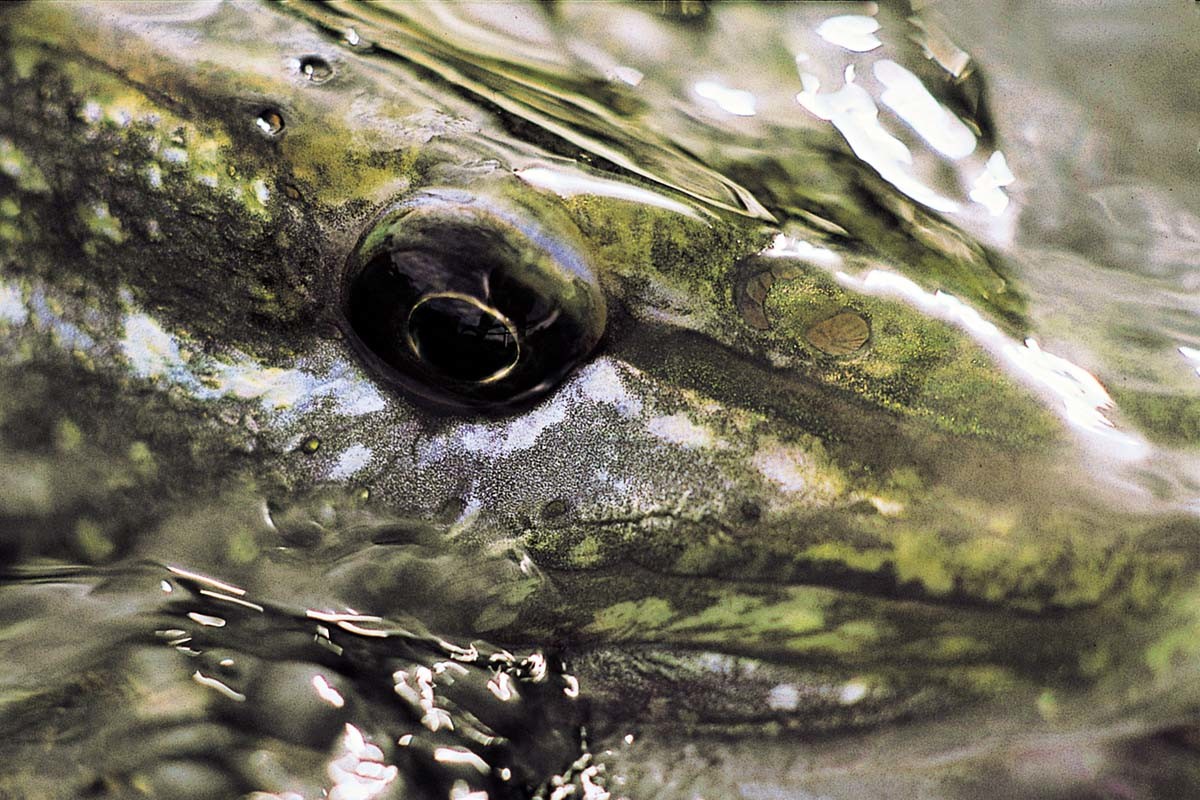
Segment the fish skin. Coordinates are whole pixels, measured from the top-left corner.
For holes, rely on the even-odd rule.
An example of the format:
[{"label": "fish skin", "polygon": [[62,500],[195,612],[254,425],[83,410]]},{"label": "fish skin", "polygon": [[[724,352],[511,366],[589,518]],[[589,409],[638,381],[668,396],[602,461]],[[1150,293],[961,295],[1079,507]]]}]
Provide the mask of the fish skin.
[{"label": "fish skin", "polygon": [[[594,659],[650,647],[649,661],[699,649],[780,663],[813,663],[830,687],[861,680],[880,701],[834,719],[833,728],[869,727],[901,715],[988,702],[1031,704],[1049,683],[1064,696],[1058,715],[1081,727],[1132,703],[1112,691],[1162,681],[1145,702],[1159,703],[1187,667],[1146,665],[1168,638],[1151,631],[1189,587],[1196,551],[1178,532],[1194,522],[1115,511],[1056,464],[1071,447],[1058,421],[963,334],[900,303],[855,295],[810,263],[778,267],[760,255],[778,232],[768,221],[659,184],[645,184],[694,210],[694,215],[591,195],[562,198],[521,182],[519,170],[553,158],[537,141],[512,143],[499,115],[404,63],[342,45],[290,8],[197,5],[197,19],[148,20],[132,8],[26,4],[4,11],[0,125],[1,194],[20,210],[0,231],[6,297],[4,453],[10,471],[31,477],[1,487],[21,532],[4,543],[16,562],[38,557],[99,562],[137,557],[189,563],[268,595],[326,563],[321,582],[296,596],[431,620],[431,627],[513,641],[556,641]],[[348,258],[380,213],[399,200],[433,186],[462,191],[516,208],[585,252],[614,308],[601,349],[537,405],[499,416],[445,415],[388,388],[355,357],[339,309]],[[433,598],[402,589],[413,566],[351,525],[323,524],[315,543],[282,525],[246,522],[263,499],[302,518],[367,513],[382,527],[398,518],[422,520],[449,552],[488,553],[489,592],[447,582]],[[803,344],[815,304],[859,308],[874,324],[865,356],[854,363],[823,360]],[[760,332],[737,315],[736,287],[765,271],[778,272]],[[318,86],[296,71],[296,57],[323,54],[336,74]],[[271,109],[285,120],[279,136],[267,137],[254,121]],[[907,385],[896,363],[928,370]],[[886,340],[884,319],[915,339]],[[283,545],[296,557],[290,564],[265,557]],[[815,721],[782,713],[783,724],[805,729]],[[1006,325],[1020,316],[983,307]],[[747,725],[765,715],[761,692]],[[894,206],[904,198],[873,185]]]}]

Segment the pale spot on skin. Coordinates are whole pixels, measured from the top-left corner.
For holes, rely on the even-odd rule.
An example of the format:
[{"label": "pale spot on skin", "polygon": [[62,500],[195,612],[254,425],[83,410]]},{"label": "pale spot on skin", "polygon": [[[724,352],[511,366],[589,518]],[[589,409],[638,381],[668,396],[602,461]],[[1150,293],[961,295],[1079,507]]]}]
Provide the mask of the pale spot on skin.
[{"label": "pale spot on skin", "polygon": [[0,284],[0,321],[15,325],[24,324],[28,317],[28,311],[23,302],[20,291],[14,287]]},{"label": "pale spot on skin", "polygon": [[559,397],[505,424],[473,424],[460,426],[454,437],[461,448],[468,452],[486,452],[494,455],[509,454],[532,447],[546,430],[566,419],[567,405],[563,398]]},{"label": "pale spot on skin", "polygon": [[142,314],[133,314],[126,319],[125,335],[122,341],[122,349],[138,377],[147,378],[156,378],[164,376],[183,366],[178,346],[172,337],[166,332],[149,316]]},{"label": "pale spot on skin", "polygon": [[270,192],[265,182],[260,179],[255,181],[253,185],[254,192],[257,199],[261,204],[266,205],[270,197]]},{"label": "pale spot on skin", "polygon": [[752,456],[750,463],[765,479],[785,494],[802,495],[811,500],[823,502],[830,502],[840,495],[845,487],[845,481],[835,467],[825,463],[823,457],[796,445],[787,445],[768,439]]},{"label": "pale spot on skin", "polygon": [[184,389],[195,399],[206,400],[227,396],[248,400],[258,399],[266,411],[294,410],[300,411],[321,397],[335,398],[338,413],[360,417],[387,407],[384,398],[372,384],[340,362],[322,376],[300,369],[266,367],[241,354],[235,354],[227,361],[194,366],[184,357],[178,340],[162,328],[157,321],[143,313],[135,312],[126,315],[125,334],[121,341],[122,350],[136,376],[148,379],[166,379]]},{"label": "pale spot on skin", "polygon": [[632,500],[636,494],[634,485],[626,478],[615,478],[607,469],[599,468],[593,471],[592,476],[594,482],[597,486],[606,488],[616,497]]},{"label": "pale spot on skin", "polygon": [[515,420],[509,427],[500,449],[506,452],[526,449],[532,446],[544,431],[554,425],[561,423],[566,417],[566,403],[560,400],[556,400]]},{"label": "pale spot on skin", "polygon": [[796,448],[778,447],[757,451],[752,459],[752,465],[768,480],[787,493],[799,493],[805,491],[809,486],[813,470],[807,462],[807,455]]},{"label": "pale spot on skin", "polygon": [[21,150],[9,139],[0,136],[0,172],[14,179],[19,187],[24,190],[34,192],[47,192],[49,187],[43,175],[34,163],[29,160],[25,153]]},{"label": "pale spot on skin", "polygon": [[443,439],[434,439],[427,444],[420,463],[428,463],[453,450],[487,454],[494,457],[506,456],[534,447],[545,432],[568,421],[568,416],[577,414],[581,405],[588,404],[611,407],[624,416],[636,415],[641,409],[641,401],[627,391],[617,370],[611,361],[601,359],[582,369],[550,399],[521,416],[506,422],[462,424],[456,427]]},{"label": "pale spot on skin", "polygon": [[[582,395],[595,402],[613,405],[622,415],[632,416],[641,412],[642,404],[640,399],[628,391],[613,361],[602,357],[579,371],[578,386]],[[632,371],[630,367],[623,368]]]},{"label": "pale spot on skin", "polygon": [[852,681],[845,684],[842,688],[839,694],[839,702],[845,705],[851,705],[856,703],[863,699],[867,696],[869,690],[867,686],[860,681]]},{"label": "pale spot on skin", "polygon": [[876,496],[868,498],[868,500],[882,516],[896,516],[903,512],[905,507],[903,503]]},{"label": "pale spot on skin", "polygon": [[348,448],[340,454],[336,463],[329,471],[328,478],[332,480],[342,480],[352,477],[366,466],[373,455],[371,449],[361,444],[355,444]]},{"label": "pale spot on skin", "polygon": [[149,186],[154,189],[158,189],[162,187],[162,176],[160,168],[156,164],[151,164],[146,169],[144,175]]},{"label": "pale spot on skin", "polygon": [[276,368],[248,368],[240,366],[232,366],[222,371],[217,380],[217,385],[222,392],[243,399],[259,399],[265,407],[277,409],[293,406],[306,392],[306,384],[305,377],[295,371]]},{"label": "pale spot on skin", "polygon": [[337,377],[334,382],[335,388],[330,391],[336,399],[338,413],[353,416],[360,416],[384,410],[387,406],[387,402],[384,396],[373,384],[368,381],[351,377]]},{"label": "pale spot on skin", "polygon": [[716,441],[710,429],[694,424],[685,414],[673,414],[675,415],[655,417],[648,421],[647,430],[653,435],[668,442],[688,448],[705,448],[712,447]]},{"label": "pale spot on skin", "polygon": [[770,709],[780,711],[794,711],[799,707],[800,697],[798,688],[793,684],[780,684],[773,687],[768,694],[767,704]]},{"label": "pale spot on skin", "polygon": [[100,202],[79,207],[79,216],[91,233],[118,244],[124,241],[125,237],[120,220],[112,214],[107,203]]},{"label": "pale spot on skin", "polygon": [[[740,664],[736,657],[721,653],[708,652],[698,655],[697,663],[717,674],[734,676],[738,674]],[[747,662],[744,666],[749,672],[752,668],[752,662]]]},{"label": "pale spot on skin", "polygon": [[127,109],[116,107],[105,108],[105,118],[109,121],[121,127],[127,127],[132,121],[134,117],[133,112]]}]

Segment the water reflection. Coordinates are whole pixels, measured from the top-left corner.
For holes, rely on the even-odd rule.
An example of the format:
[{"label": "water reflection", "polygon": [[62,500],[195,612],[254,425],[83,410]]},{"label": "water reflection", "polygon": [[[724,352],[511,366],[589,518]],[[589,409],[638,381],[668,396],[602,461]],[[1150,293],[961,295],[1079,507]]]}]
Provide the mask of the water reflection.
[{"label": "water reflection", "polygon": [[712,81],[700,81],[694,85],[693,89],[698,96],[707,100],[711,100],[724,111],[735,116],[746,117],[756,115],[756,101],[752,93],[742,90],[728,88],[719,83]]},{"label": "water reflection", "polygon": [[1103,413],[1116,405],[1095,377],[1080,367],[1060,357],[1044,352],[1033,338],[1026,339],[1022,345],[1012,341],[994,324],[986,320],[973,308],[944,292],[929,293],[905,277],[889,272],[874,270],[859,278],[843,272],[837,272],[838,280],[865,293],[903,297],[931,315],[954,322],[970,332],[974,338],[998,356],[1007,361],[1010,367],[1025,373],[1042,389],[1054,394],[1068,421],[1089,433],[1102,435],[1128,457],[1145,455],[1144,443],[1132,435],[1116,431],[1113,422]]},{"label": "water reflection", "polygon": [[[256,797],[309,797],[316,786],[305,784],[305,772],[271,778],[254,763],[294,758],[285,742],[316,750],[307,759],[327,748],[323,796],[350,798],[392,797],[400,786],[405,796],[444,797],[448,791],[479,792],[492,798],[523,797],[577,759],[581,750],[579,684],[557,660],[537,650],[523,655],[473,642],[465,648],[424,632],[414,619],[399,627],[380,617],[347,612],[290,609],[267,601],[255,602],[239,587],[181,568],[143,567],[108,572],[98,584],[93,577],[78,585],[119,598],[122,606],[141,608],[137,615],[124,620],[122,640],[139,640],[138,628],[149,620],[177,626],[157,628],[155,636],[178,655],[173,661],[154,660],[156,674],[129,673],[132,680],[152,679],[163,685],[160,699],[142,698],[130,710],[142,726],[161,741],[151,760],[126,767],[96,765],[108,771],[105,780],[134,787],[155,781],[155,758],[163,759],[177,736],[169,726],[232,725],[241,744],[209,755],[247,788],[283,781],[281,785]],[[188,677],[203,694],[193,694],[171,676]],[[55,577],[29,572],[23,579],[37,585]],[[199,711],[195,718],[171,721],[191,706]],[[168,757],[186,760],[194,756],[185,748]],[[203,786],[188,786],[180,796],[191,796]],[[156,609],[150,597],[164,598]],[[138,587],[155,588],[147,596]]]},{"label": "water reflection", "polygon": [[828,18],[815,27],[816,33],[826,41],[856,53],[868,52],[881,46],[884,42],[874,35],[882,26],[873,16],[857,15],[841,15]]},{"label": "water reflection", "polygon": [[844,85],[836,91],[822,93],[819,78],[811,73],[801,73],[803,91],[796,96],[799,103],[816,116],[832,123],[846,139],[847,143],[858,157],[876,169],[883,178],[913,199],[935,210],[950,213],[958,211],[960,207],[958,203],[939,194],[924,184],[908,170],[908,166],[914,161],[910,151],[902,141],[887,131],[878,120],[878,108],[870,94],[855,82],[854,66],[850,65],[846,69]]}]

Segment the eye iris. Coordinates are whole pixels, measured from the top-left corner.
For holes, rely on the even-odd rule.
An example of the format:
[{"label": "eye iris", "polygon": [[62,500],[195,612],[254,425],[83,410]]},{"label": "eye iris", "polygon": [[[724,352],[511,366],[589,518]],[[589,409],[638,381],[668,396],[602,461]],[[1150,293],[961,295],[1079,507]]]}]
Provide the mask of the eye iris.
[{"label": "eye iris", "polygon": [[452,380],[484,383],[499,380],[509,373],[518,362],[520,350],[517,334],[511,323],[502,313],[469,296],[451,293],[424,296],[413,308],[408,317],[408,342],[411,349],[423,362]]}]

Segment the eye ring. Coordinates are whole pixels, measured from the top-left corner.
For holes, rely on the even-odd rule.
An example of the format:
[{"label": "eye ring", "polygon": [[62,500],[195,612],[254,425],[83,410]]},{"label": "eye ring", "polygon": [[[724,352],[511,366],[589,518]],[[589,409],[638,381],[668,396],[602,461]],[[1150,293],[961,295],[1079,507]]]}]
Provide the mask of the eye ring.
[{"label": "eye ring", "polygon": [[[416,357],[428,362],[428,354],[424,352],[416,332],[414,317],[422,310],[439,301],[466,305],[475,309],[483,316],[489,317],[499,324],[491,326],[490,330],[494,331],[498,327],[503,329],[503,346],[511,340],[513,353],[511,361],[487,376],[475,379],[478,384],[494,383],[509,375],[519,362],[521,346],[521,338],[512,322],[499,310],[485,304],[475,297],[459,292],[439,292],[425,295],[416,302],[409,312],[405,335],[408,346]],[[485,333],[488,338],[495,338]]]}]

